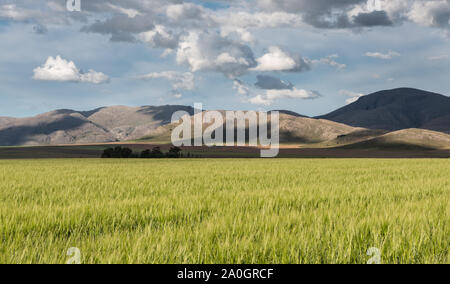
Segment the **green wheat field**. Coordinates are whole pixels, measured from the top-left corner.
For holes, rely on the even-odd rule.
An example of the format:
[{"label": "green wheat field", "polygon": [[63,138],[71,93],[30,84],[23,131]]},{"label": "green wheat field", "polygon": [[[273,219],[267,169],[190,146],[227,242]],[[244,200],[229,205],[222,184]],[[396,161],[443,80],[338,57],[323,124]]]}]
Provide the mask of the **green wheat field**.
[{"label": "green wheat field", "polygon": [[72,246],[80,249],[82,263],[229,263],[237,264],[261,263],[367,263],[373,256],[367,255],[367,250],[372,247],[380,249],[381,263],[449,263],[449,242],[450,164],[448,160],[318,159],[237,159],[145,160],[56,159],[52,160],[0,160],[0,263],[66,263],[70,257],[66,253]]}]

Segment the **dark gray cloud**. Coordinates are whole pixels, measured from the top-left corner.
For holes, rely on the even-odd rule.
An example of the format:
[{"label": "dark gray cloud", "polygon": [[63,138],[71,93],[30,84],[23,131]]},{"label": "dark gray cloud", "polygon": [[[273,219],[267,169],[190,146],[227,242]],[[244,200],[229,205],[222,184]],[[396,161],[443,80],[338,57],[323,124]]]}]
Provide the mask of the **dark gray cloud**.
[{"label": "dark gray cloud", "polygon": [[449,28],[450,26],[450,0],[446,2],[448,3],[448,9],[444,9],[435,11],[433,15],[433,24],[437,26],[442,27]]},{"label": "dark gray cloud", "polygon": [[364,27],[385,26],[389,26],[393,25],[393,23],[386,12],[384,11],[374,11],[370,13],[360,13],[356,16],[353,19],[354,24],[358,26]]},{"label": "dark gray cloud", "polygon": [[389,18],[388,14],[384,11],[374,11],[369,13],[360,13],[353,17],[349,17],[346,12],[341,13],[336,15],[329,14],[323,15],[305,15],[304,18],[308,23],[318,28],[332,29],[336,28],[340,29],[351,28],[362,28],[366,27],[387,26],[391,26],[395,23]]},{"label": "dark gray cloud", "polygon": [[154,25],[152,21],[146,16],[141,16],[139,15],[133,18],[131,18],[126,15],[117,14],[110,18],[104,21],[99,21],[89,26],[84,27],[82,30],[84,32],[88,32],[97,33],[105,35],[111,35],[111,41],[134,41],[134,35],[140,33],[148,31],[153,29]]},{"label": "dark gray cloud", "polygon": [[48,33],[48,30],[46,26],[40,24],[36,24],[38,25],[33,26],[33,29],[34,33],[38,34],[43,35]]},{"label": "dark gray cloud", "polygon": [[283,11],[291,13],[296,13],[300,14],[305,22],[313,26],[320,28],[347,28],[353,26],[347,14],[348,11],[356,5],[368,2],[365,0],[337,0],[333,1],[327,0],[316,0],[312,1],[308,0],[255,0],[260,8],[266,11]]},{"label": "dark gray cloud", "polygon": [[294,85],[290,82],[286,82],[276,77],[271,76],[267,75],[258,75],[257,77],[257,81],[255,84],[256,87],[267,90],[292,90],[294,89]]}]

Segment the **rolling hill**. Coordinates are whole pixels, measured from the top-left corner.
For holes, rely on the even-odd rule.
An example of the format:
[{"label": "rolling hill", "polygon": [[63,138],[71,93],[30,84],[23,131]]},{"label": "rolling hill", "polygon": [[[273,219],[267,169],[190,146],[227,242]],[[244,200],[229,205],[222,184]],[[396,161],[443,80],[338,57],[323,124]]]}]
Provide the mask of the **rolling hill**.
[{"label": "rolling hill", "polygon": [[101,108],[90,111],[82,112],[71,110],[58,110],[46,113],[30,118],[10,118],[4,117],[0,118],[0,146],[39,145],[76,144],[114,142],[125,140],[136,139],[148,135],[154,130],[160,126],[169,123],[173,112],[180,110],[193,114],[193,108],[184,106],[159,106],[131,107],[116,106]]},{"label": "rolling hill", "polygon": [[294,116],[286,114],[280,114],[280,140],[284,143],[302,143],[307,144],[318,143],[335,139],[340,136],[349,134],[355,132],[360,131],[361,129],[328,120]]},{"label": "rolling hill", "polygon": [[67,110],[60,110],[39,115],[35,117],[31,118],[14,119],[5,124],[0,124],[0,145],[6,146],[27,145],[58,144],[87,143],[94,141],[105,141],[109,142],[116,141],[114,137],[106,130],[90,121],[79,113]]},{"label": "rolling hill", "polygon": [[399,149],[403,150],[407,149],[412,150],[428,150],[443,149],[450,150],[450,135],[441,132],[419,129],[406,129],[388,133],[383,135],[341,147],[347,149],[389,149],[394,150]]},{"label": "rolling hill", "polygon": [[357,101],[353,103],[328,114],[318,117],[325,119],[353,126],[374,129],[380,129],[392,131],[414,128],[425,129],[443,132],[450,133],[450,97],[416,89],[404,88],[383,91],[364,96]]},{"label": "rolling hill", "polygon": [[[317,119],[309,118],[295,114],[292,115],[285,112],[280,112],[280,142],[287,144],[310,144],[322,142],[337,138],[338,136],[352,133],[361,129],[334,122],[321,119]],[[170,143],[171,131],[180,123],[174,123],[159,127],[149,136],[140,139],[141,142]],[[212,124],[204,124],[202,129],[205,129]],[[224,138],[226,131],[225,122],[223,126],[224,130]],[[246,136],[248,139],[248,127],[246,130]],[[226,111],[218,111],[221,112],[224,116]],[[191,117],[191,122],[193,125],[193,117]],[[235,138],[236,136],[236,129],[235,131]]]}]

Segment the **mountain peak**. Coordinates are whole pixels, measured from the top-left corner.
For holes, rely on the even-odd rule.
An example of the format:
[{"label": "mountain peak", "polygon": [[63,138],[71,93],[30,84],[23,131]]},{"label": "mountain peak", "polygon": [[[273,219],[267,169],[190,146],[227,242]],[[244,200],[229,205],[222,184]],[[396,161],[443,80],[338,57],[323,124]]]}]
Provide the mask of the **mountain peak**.
[{"label": "mountain peak", "polygon": [[382,129],[392,131],[411,128],[419,128],[446,132],[450,134],[450,98],[446,96],[413,88],[399,88],[395,89],[381,91],[362,97],[355,102],[326,115],[319,117],[326,119],[346,124],[357,127],[361,127],[373,129]]}]

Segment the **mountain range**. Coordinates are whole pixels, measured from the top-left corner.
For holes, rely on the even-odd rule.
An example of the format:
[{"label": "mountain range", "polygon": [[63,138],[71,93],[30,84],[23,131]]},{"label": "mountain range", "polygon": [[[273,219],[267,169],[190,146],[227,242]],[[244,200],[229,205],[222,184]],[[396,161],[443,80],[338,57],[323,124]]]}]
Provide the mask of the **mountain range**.
[{"label": "mountain range", "polygon": [[[280,117],[280,135],[282,144],[306,144],[312,147],[396,147],[400,145],[422,148],[450,148],[450,97],[416,89],[402,88],[378,92],[361,97],[355,102],[323,116],[311,118],[289,111],[282,110]],[[151,106],[135,107],[117,106],[100,108],[90,111],[58,110],[27,118],[0,117],[0,146],[48,145],[102,143],[126,141],[169,142],[170,132],[173,127],[170,123],[173,112],[181,110],[193,115],[194,108],[186,106]]]}]

